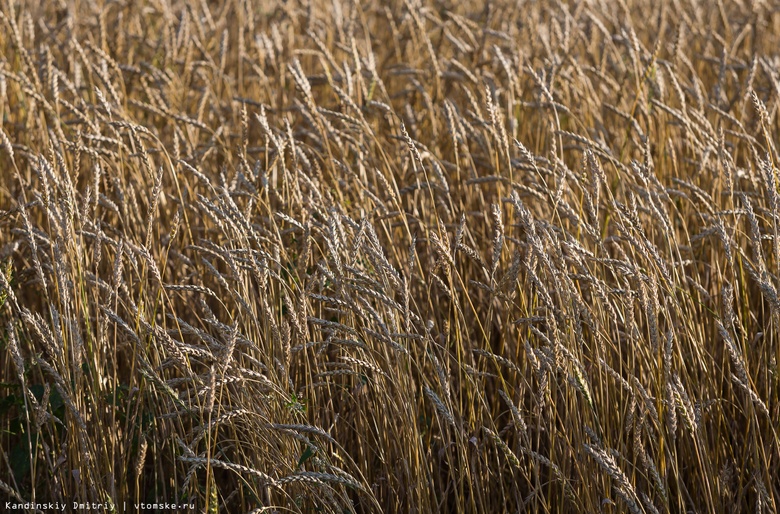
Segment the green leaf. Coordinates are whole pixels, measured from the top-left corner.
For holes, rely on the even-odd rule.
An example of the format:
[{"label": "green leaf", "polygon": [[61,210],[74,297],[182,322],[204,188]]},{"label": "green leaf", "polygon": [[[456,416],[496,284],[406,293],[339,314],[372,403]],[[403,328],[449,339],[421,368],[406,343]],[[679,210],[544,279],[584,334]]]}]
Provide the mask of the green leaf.
[{"label": "green leaf", "polygon": [[18,398],[14,395],[10,395],[0,400],[0,418],[5,417],[12,408],[17,405],[23,405],[23,402],[21,398]]},{"label": "green leaf", "polygon": [[[24,483],[29,474],[31,466],[31,462],[29,450],[29,444],[26,434],[22,433],[22,437],[12,449],[9,456],[9,463],[15,478],[18,483]],[[37,448],[37,434],[32,434],[32,449]]]},{"label": "green leaf", "polygon": [[312,457],[314,456],[315,452],[312,448],[311,446],[307,446],[306,448],[299,459],[299,460],[297,464],[296,470],[299,470],[304,463]]}]

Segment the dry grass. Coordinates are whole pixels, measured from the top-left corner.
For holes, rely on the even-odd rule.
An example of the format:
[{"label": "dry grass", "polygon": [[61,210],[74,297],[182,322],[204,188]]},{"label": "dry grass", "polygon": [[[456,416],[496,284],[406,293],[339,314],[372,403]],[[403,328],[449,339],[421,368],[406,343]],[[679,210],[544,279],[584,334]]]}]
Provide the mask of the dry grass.
[{"label": "dry grass", "polygon": [[125,502],[191,502],[207,512],[657,512],[776,512],[780,501],[779,266],[780,13],[774,2],[724,1],[451,2],[446,0],[253,2],[241,0],[191,1],[42,2],[2,0],[0,11],[0,382],[0,495],[20,501],[100,502],[121,510]]}]

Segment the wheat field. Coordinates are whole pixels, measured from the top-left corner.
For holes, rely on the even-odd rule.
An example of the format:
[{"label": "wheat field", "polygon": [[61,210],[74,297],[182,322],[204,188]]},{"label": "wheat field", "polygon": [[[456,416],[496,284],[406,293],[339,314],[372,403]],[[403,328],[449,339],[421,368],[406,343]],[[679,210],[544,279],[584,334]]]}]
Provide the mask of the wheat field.
[{"label": "wheat field", "polygon": [[780,152],[780,5],[760,0],[622,0],[457,2],[453,0],[191,0],[0,0],[0,504],[36,513],[52,501],[80,511],[419,513],[587,512],[592,513],[777,512],[780,500]]}]

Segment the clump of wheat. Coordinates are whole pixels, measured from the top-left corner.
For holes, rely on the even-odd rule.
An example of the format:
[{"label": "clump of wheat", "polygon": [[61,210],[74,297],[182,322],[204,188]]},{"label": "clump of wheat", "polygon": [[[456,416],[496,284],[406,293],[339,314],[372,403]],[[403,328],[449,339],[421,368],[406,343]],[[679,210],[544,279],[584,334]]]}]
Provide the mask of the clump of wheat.
[{"label": "clump of wheat", "polygon": [[387,4],[335,2],[119,1],[108,3],[0,2],[0,169],[0,264],[0,464],[0,491],[13,501],[100,503],[191,501],[202,511],[409,512],[603,511],[615,504],[631,512],[778,510],[780,303],[780,190],[778,136],[780,12],[769,2],[523,2],[392,1]]}]

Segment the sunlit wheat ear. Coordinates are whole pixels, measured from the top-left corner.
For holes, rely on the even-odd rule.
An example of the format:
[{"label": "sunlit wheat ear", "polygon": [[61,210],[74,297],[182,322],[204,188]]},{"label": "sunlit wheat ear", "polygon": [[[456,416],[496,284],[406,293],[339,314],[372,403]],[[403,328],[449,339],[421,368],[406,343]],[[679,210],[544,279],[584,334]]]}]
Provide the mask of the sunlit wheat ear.
[{"label": "sunlit wheat ear", "polygon": [[502,219],[502,214],[499,205],[493,204],[491,207],[491,212],[493,220],[493,250],[491,262],[491,275],[495,274],[495,272],[498,266],[504,238],[504,227]]},{"label": "sunlit wheat ear", "polygon": [[[10,158],[13,163],[14,160],[14,151],[13,146],[7,134],[4,129],[0,125],[0,142],[2,142],[2,146],[3,148]],[[5,96],[5,94],[2,95]]]},{"label": "sunlit wheat ear", "polygon": [[616,483],[623,489],[624,499],[634,504],[638,499],[635,490],[624,473],[616,463],[614,457],[602,448],[594,445],[585,444],[584,449]]},{"label": "sunlit wheat ear", "polygon": [[137,461],[136,460],[135,473],[136,479],[138,479],[142,473],[145,462],[147,449],[148,444],[145,437],[142,437],[139,447]]},{"label": "sunlit wheat ear", "polygon": [[519,411],[515,405],[506,393],[502,390],[500,390],[499,393],[509,409],[512,414],[512,418],[514,423],[516,427],[524,437],[527,437],[527,426],[521,415]]}]

